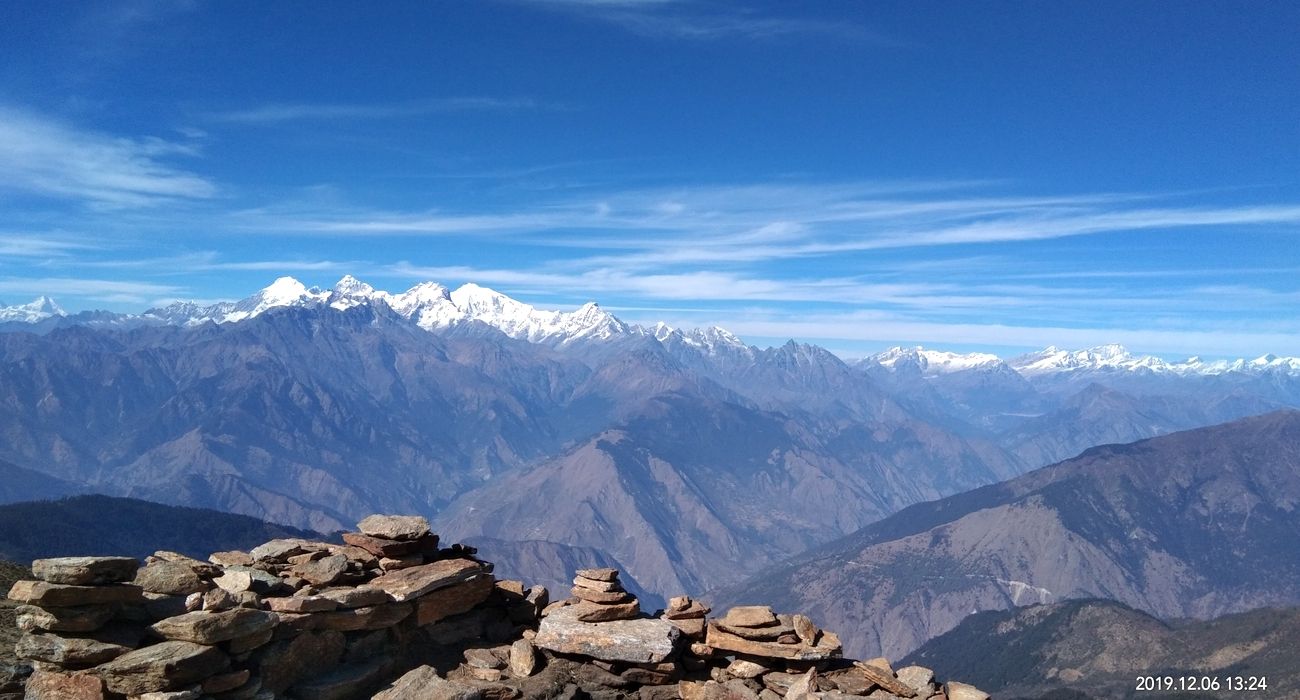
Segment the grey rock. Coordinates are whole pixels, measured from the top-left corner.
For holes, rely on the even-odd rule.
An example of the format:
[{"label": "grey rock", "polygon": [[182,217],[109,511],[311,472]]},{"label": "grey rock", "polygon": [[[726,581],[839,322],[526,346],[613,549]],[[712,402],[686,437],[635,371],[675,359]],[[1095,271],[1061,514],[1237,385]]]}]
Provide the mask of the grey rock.
[{"label": "grey rock", "polygon": [[577,654],[612,662],[661,663],[675,653],[682,638],[680,630],[669,621],[658,619],[645,619],[590,623],[580,622],[575,605],[555,610],[542,620],[533,643],[538,647],[560,653]]},{"label": "grey rock", "polygon": [[32,573],[37,579],[51,583],[71,585],[97,585],[130,581],[139,566],[139,561],[130,557],[61,557],[57,558],[38,559],[32,562]]},{"label": "grey rock", "polygon": [[419,516],[371,515],[360,521],[357,525],[359,531],[367,536],[393,540],[415,540],[430,533],[430,526],[426,518]]}]

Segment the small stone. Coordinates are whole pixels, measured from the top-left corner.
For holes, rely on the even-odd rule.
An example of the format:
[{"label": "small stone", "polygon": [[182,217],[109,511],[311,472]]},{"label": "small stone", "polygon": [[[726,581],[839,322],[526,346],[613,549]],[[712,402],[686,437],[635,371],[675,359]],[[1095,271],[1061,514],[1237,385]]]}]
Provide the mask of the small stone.
[{"label": "small stone", "polygon": [[235,594],[250,591],[263,595],[274,592],[283,586],[281,579],[273,574],[252,567],[232,566],[227,568],[223,574],[212,580],[217,586]]},{"label": "small stone", "polygon": [[690,654],[703,658],[711,658],[714,654],[714,649],[706,644],[694,642],[689,645]]},{"label": "small stone", "polygon": [[246,552],[238,551],[223,551],[214,553],[209,556],[209,561],[220,566],[251,566],[254,562],[252,556]]},{"label": "small stone", "polygon": [[287,563],[291,565],[298,565],[317,560],[329,555],[326,550],[317,550],[287,557]]},{"label": "small stone", "polygon": [[478,648],[471,648],[464,651],[463,655],[467,665],[474,668],[500,669],[505,667],[506,663],[488,649]]},{"label": "small stone", "polygon": [[340,608],[348,609],[374,606],[394,601],[384,590],[367,586],[359,586],[355,588],[332,588],[324,590],[319,593],[320,597],[336,601]]},{"label": "small stone", "polygon": [[586,588],[592,590],[604,592],[623,592],[621,584],[616,581],[604,581],[577,576],[573,582],[574,586]]},{"label": "small stone", "polygon": [[986,693],[973,686],[959,682],[949,681],[945,686],[946,694],[949,700],[988,700],[990,696]]},{"label": "small stone", "polygon": [[729,627],[739,627],[758,628],[777,625],[778,621],[769,606],[738,606],[730,609],[718,622]]},{"label": "small stone", "polygon": [[419,546],[419,541],[401,541],[378,538],[360,533],[343,533],[342,538],[346,544],[360,548],[375,557],[384,558],[397,558],[418,552]]},{"label": "small stone", "polygon": [[419,516],[371,515],[359,522],[357,527],[360,532],[371,537],[394,540],[415,540],[430,533],[429,523],[426,518]]},{"label": "small stone", "polygon": [[37,579],[50,583],[70,585],[98,585],[131,581],[139,565],[138,559],[129,557],[60,557],[54,558],[38,559],[32,562],[32,573]]},{"label": "small stone", "polygon": [[452,616],[466,612],[487,600],[493,589],[492,577],[488,575],[479,575],[459,584],[436,590],[416,600],[416,625],[424,626]]},{"label": "small stone", "polygon": [[532,643],[526,639],[520,639],[512,643],[509,654],[509,668],[512,675],[517,678],[526,678],[531,676],[535,671],[537,659],[536,650]]},{"label": "small stone", "polygon": [[619,570],[612,568],[590,568],[588,569],[580,569],[576,571],[576,575],[585,578],[597,581],[612,582],[619,580]]},{"label": "small stone", "polygon": [[934,672],[930,669],[921,666],[911,665],[899,669],[896,674],[899,681],[914,689],[920,697],[928,697],[934,689]]},{"label": "small stone", "polygon": [[387,688],[374,695],[372,700],[483,700],[483,694],[477,689],[459,684],[439,677],[436,670],[425,664],[408,672]]},{"label": "small stone", "polygon": [[301,613],[324,612],[338,609],[339,605],[337,601],[321,596],[293,596],[289,597],[269,598],[264,601],[268,609],[274,612]]},{"label": "small stone", "polygon": [[96,669],[110,691],[126,695],[136,695],[148,692],[175,690],[184,688],[211,676],[220,671],[229,663],[227,657],[216,648],[183,641],[167,641],[126,653]]},{"label": "small stone", "polygon": [[806,700],[816,697],[816,671],[810,668],[804,675],[800,677],[790,685],[784,696],[785,700]]},{"label": "small stone", "polygon": [[244,608],[238,608],[221,612],[199,611],[176,616],[160,621],[149,627],[155,633],[167,639],[209,645],[241,637],[245,637],[276,626],[276,618],[272,613]]},{"label": "small stone", "polygon": [[917,691],[907,684],[902,682],[896,678],[886,659],[878,658],[867,662],[855,661],[853,665],[857,668],[860,673],[864,674],[869,682],[873,683],[891,694],[904,698],[911,698],[917,696]]},{"label": "small stone", "polygon": [[242,686],[250,680],[251,672],[247,668],[237,671],[216,675],[205,680],[201,686],[202,693],[211,694],[221,693],[233,690]]},{"label": "small stone", "polygon": [[683,619],[667,618],[673,624],[682,630],[683,634],[688,637],[695,639],[700,639],[704,637],[706,628],[706,620],[703,618],[689,618]]},{"label": "small stone", "polygon": [[771,670],[767,667],[753,661],[742,659],[736,659],[725,669],[729,675],[736,678],[747,679],[756,678]]},{"label": "small stone", "polygon": [[234,594],[222,588],[219,587],[208,590],[202,594],[202,602],[201,609],[215,612],[234,608],[239,605],[239,598]]},{"label": "small stone", "polygon": [[640,613],[639,603],[635,599],[627,603],[607,605],[603,604],[583,603],[571,607],[576,610],[577,619],[582,622],[602,622],[620,620],[629,620],[638,617]]},{"label": "small stone", "polygon": [[137,586],[125,584],[86,586],[59,584],[40,581],[21,580],[14,583],[6,597],[14,601],[47,608],[54,607],[75,607],[119,603],[141,603],[143,590]]},{"label": "small stone", "polygon": [[478,680],[486,682],[498,682],[502,680],[504,676],[503,672],[499,669],[483,668],[471,666],[466,669],[470,675]]},{"label": "small stone", "polygon": [[609,592],[599,591],[580,586],[574,586],[571,590],[573,596],[589,602],[601,604],[621,604],[631,602],[637,600],[630,593],[624,592]]},{"label": "small stone", "polygon": [[[726,698],[729,700],[759,700],[759,694],[757,690],[746,684],[744,679],[732,679],[721,684],[723,692],[718,695],[719,699]],[[706,698],[712,695],[706,692]]]},{"label": "small stone", "polygon": [[92,673],[73,673],[58,671],[37,669],[26,681],[25,694],[16,696],[31,700],[104,700],[103,682]]},{"label": "small stone", "polygon": [[791,617],[791,622],[795,632],[801,641],[809,645],[815,645],[820,631],[808,616],[801,614],[796,614]]},{"label": "small stone", "polygon": [[249,551],[249,556],[256,562],[287,563],[289,557],[317,550],[326,549],[325,544],[298,538],[283,538],[269,541]]},{"label": "small stone", "polygon": [[381,558],[378,563],[379,568],[385,571],[392,571],[410,568],[425,563],[424,555],[417,553],[397,558]]},{"label": "small stone", "polygon": [[329,544],[327,551],[331,554],[337,554],[342,555],[364,568],[375,568],[378,564],[378,558],[373,554],[360,547],[348,544],[341,545],[333,544]]},{"label": "small stone", "polygon": [[29,633],[21,636],[14,648],[14,653],[18,658],[55,664],[68,667],[88,667],[109,661],[131,650],[130,647],[88,639],[65,637],[51,634]]}]

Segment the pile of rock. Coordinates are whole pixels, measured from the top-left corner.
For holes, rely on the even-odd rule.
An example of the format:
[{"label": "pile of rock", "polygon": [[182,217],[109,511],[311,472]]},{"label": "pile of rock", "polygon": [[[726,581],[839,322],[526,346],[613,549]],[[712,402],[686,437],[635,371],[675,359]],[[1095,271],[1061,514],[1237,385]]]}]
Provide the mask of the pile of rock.
[{"label": "pile of rock", "polygon": [[473,558],[474,550],[459,546],[441,549],[423,517],[370,516],[339,544],[293,539],[274,540],[247,552],[218,552],[206,562],[170,552],[159,552],[144,561],[121,557],[77,557],[34,561],[34,580],[16,582],[8,596],[19,602],[18,625],[24,631],[15,653],[36,669],[25,688],[28,698],[164,697],[173,699],[206,696],[228,700],[290,696],[318,698],[354,697],[400,670],[414,633],[479,607],[492,607],[491,613],[438,631],[441,636],[480,638],[489,633],[485,616],[498,623],[494,634],[507,638],[534,624],[541,606],[518,586],[499,592],[490,565]]},{"label": "pile of rock", "polygon": [[[218,552],[203,562],[174,552],[157,552],[143,563],[124,557],[78,557],[34,561],[34,580],[18,581],[8,594],[19,603],[17,655],[34,669],[24,688],[27,700],[274,700],[278,698],[337,700],[372,698],[379,700],[511,700],[522,697],[609,700],[764,700],[857,697],[877,699],[986,700],[987,696],[962,684],[937,685],[930,671],[914,666],[894,672],[886,660],[844,661],[838,638],[802,615],[784,615],[760,606],[737,607],[712,620],[707,606],[686,596],[674,597],[659,615],[646,616],[613,568],[578,571],[569,598],[549,605],[546,588],[496,579],[471,547],[441,547],[422,517],[370,516],[339,543],[278,539],[245,552]],[[22,680],[22,672],[0,678],[7,693]]]}]

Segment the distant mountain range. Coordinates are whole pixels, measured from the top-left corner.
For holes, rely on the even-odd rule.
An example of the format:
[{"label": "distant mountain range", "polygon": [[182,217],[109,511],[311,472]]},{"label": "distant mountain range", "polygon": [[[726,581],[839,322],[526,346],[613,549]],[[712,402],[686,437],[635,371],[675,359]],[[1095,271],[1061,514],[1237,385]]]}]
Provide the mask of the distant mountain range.
[{"label": "distant mountain range", "polygon": [[[1165,622],[1113,601],[1082,600],[971,615],[955,628],[924,645],[900,663],[925,665],[941,675],[960,673],[973,684],[1001,698],[1079,697],[1087,698],[1184,697],[1221,698],[1252,696],[1279,698],[1300,695],[1300,679],[1295,672],[1300,654],[1300,608],[1267,608],[1200,621]],[[1136,690],[1139,676],[1186,678],[1215,678],[1220,691],[1158,692]],[[1243,686],[1264,679],[1267,687],[1250,692],[1229,690],[1229,678],[1242,678]]]},{"label": "distant mountain range", "polygon": [[1265,606],[1300,604],[1300,471],[1300,411],[1284,411],[1123,445],[1096,446],[1078,457],[1007,481],[936,501],[912,506],[845,538],[788,561],[716,596],[723,603],[762,601],[787,609],[800,609],[842,633],[847,652],[898,658],[953,628],[972,613],[1080,598],[1107,598],[1163,618],[1203,618]]},{"label": "distant mountain range", "polygon": [[0,495],[11,501],[86,490],[241,513],[322,532],[349,526],[373,511],[426,513],[449,536],[577,548],[545,557],[532,544],[528,562],[559,562],[586,547],[620,564],[650,595],[667,596],[725,585],[909,506],[1001,481],[1105,443],[1130,441],[1300,405],[1300,373],[1294,360],[1272,358],[1224,363],[1167,363],[1110,347],[1072,353],[1050,350],[1012,360],[899,348],[852,364],[813,344],[751,347],[723,329],[681,329],[625,323],[593,303],[567,312],[541,310],[474,284],[451,290],[431,282],[390,294],[347,276],[330,290],[314,289],[286,277],[242,301],[205,305],[179,303],[133,315],[99,311],[66,314],[49,300],[0,312],[0,377],[0,458],[22,472]]}]

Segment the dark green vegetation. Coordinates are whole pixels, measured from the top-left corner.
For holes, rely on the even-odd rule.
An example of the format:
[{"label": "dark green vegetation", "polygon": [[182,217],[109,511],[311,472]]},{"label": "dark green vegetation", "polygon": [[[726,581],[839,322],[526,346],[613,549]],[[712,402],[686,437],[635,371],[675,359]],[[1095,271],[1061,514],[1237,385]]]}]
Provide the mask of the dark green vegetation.
[{"label": "dark green vegetation", "polygon": [[134,499],[89,495],[56,500],[19,503],[0,506],[0,559],[27,563],[38,557],[120,555],[143,557],[159,550],[175,551],[203,559],[214,551],[249,548],[278,537],[321,537],[317,533],[268,523],[250,517],[197,508],[168,506]]},{"label": "dark green vegetation", "polygon": [[1064,698],[1069,697],[1109,698],[1162,697],[1162,693],[1135,690],[1137,676],[1214,677],[1222,681],[1235,676],[1267,678],[1267,691],[1254,693],[1196,692],[1195,697],[1282,697],[1300,690],[1300,675],[1296,674],[1300,650],[1300,608],[1263,609],[1220,617],[1209,621],[1191,621],[1169,624],[1112,601],[1083,600],[971,615],[956,628],[924,645],[904,661],[932,667],[940,677],[958,677],[1000,697]]}]

